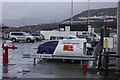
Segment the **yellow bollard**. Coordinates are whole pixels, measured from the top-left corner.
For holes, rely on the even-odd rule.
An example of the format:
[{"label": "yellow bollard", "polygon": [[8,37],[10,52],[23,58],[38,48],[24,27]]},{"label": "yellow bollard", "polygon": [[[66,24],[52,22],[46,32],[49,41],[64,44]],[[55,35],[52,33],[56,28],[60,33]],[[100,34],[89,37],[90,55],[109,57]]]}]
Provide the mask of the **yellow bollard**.
[{"label": "yellow bollard", "polygon": [[107,37],[104,41],[104,48],[108,48],[108,42]]}]

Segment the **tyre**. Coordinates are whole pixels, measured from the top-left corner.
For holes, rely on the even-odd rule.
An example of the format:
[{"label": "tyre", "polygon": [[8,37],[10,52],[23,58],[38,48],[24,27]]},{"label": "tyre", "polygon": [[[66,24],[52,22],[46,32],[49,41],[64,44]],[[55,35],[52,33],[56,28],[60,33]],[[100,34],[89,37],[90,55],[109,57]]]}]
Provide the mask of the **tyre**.
[{"label": "tyre", "polygon": [[26,43],[30,43],[31,41],[31,39],[29,37],[26,41],[28,42]]},{"label": "tyre", "polygon": [[17,39],[13,38],[11,39],[14,44],[16,41],[16,40]]},{"label": "tyre", "polygon": [[36,38],[36,41],[39,41],[39,38]]}]

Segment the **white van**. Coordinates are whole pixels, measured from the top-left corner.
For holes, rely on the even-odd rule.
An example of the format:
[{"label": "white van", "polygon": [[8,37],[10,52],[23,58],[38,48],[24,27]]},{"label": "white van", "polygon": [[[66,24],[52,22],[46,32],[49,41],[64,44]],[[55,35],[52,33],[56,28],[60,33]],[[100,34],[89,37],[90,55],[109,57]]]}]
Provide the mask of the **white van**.
[{"label": "white van", "polygon": [[52,40],[57,40],[70,39],[80,39],[74,35],[70,34],[68,35],[51,35],[49,39]]},{"label": "white van", "polygon": [[79,32],[77,36],[80,38],[89,38],[93,40],[93,39],[97,41],[101,40],[100,39],[100,37],[97,33],[93,32],[92,33],[90,32],[91,33],[87,32]]}]

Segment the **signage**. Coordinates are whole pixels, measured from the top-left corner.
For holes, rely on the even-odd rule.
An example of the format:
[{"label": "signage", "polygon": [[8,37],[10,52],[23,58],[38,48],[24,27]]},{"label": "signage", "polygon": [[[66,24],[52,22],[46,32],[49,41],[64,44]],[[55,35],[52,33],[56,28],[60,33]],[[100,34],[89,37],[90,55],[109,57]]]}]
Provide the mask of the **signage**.
[{"label": "signage", "polygon": [[66,51],[73,51],[74,49],[73,45],[64,45],[63,50]]}]

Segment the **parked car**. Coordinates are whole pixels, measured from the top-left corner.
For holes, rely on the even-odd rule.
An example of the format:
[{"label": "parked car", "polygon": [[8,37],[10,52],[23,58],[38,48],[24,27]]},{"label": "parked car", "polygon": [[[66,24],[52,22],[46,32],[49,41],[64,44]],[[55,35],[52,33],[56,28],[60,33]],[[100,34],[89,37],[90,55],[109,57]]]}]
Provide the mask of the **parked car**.
[{"label": "parked car", "polygon": [[46,42],[42,44],[41,43],[38,47],[38,49],[37,53],[40,54],[53,54],[53,52],[54,52],[57,45],[58,45],[58,41],[50,41]]},{"label": "parked car", "polygon": [[28,33],[24,32],[10,32],[8,36],[9,36],[9,41],[10,39],[13,43],[21,41],[25,41],[29,43],[32,42],[34,42],[35,39],[36,38]]},{"label": "parked car", "polygon": [[33,33],[30,35],[34,36],[36,41],[40,41],[43,40],[43,39],[41,35],[36,33]]},{"label": "parked car", "polygon": [[94,32],[88,33],[90,32],[82,32],[78,35],[77,36],[77,37],[82,38],[86,38],[88,42],[89,41],[91,40],[92,42],[93,40],[98,41],[100,40],[100,36],[96,33]]}]

